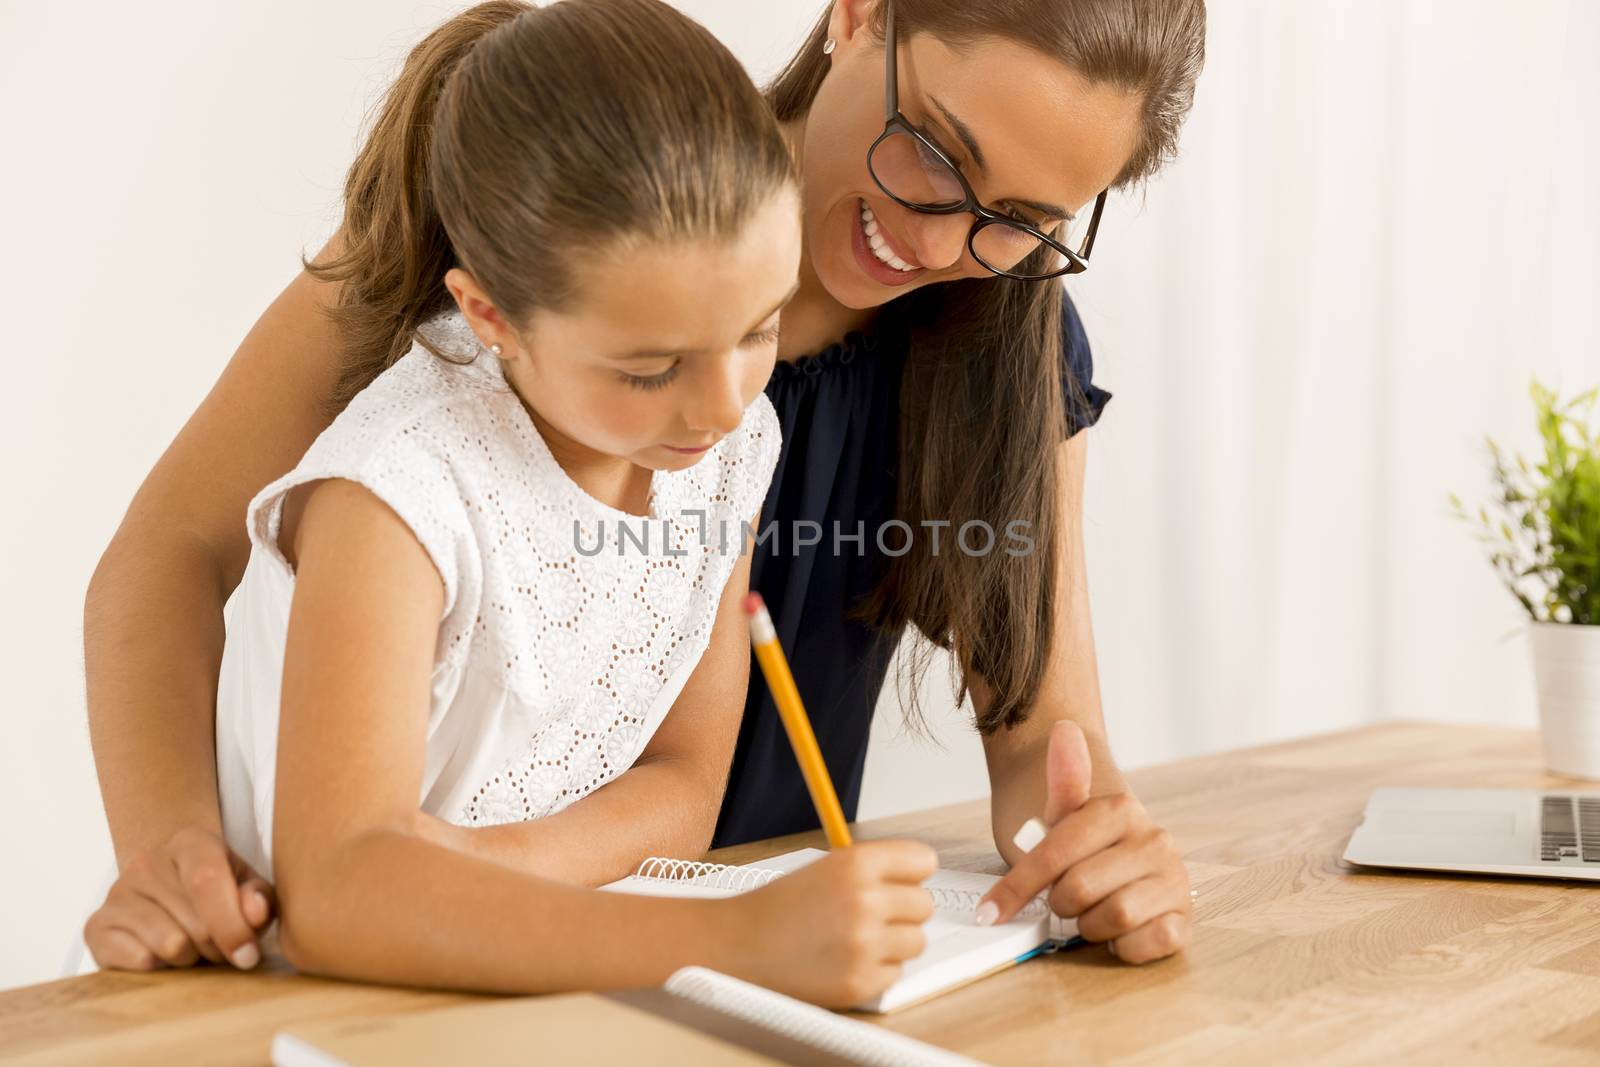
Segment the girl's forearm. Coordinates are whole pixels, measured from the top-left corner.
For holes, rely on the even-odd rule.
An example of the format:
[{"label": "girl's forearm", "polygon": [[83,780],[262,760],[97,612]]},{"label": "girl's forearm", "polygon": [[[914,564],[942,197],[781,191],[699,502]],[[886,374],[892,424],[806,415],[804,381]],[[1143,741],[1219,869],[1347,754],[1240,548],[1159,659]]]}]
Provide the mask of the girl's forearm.
[{"label": "girl's forearm", "polygon": [[487,827],[460,827],[425,815],[420,822],[428,839],[523,872],[570,884],[596,886],[627,876],[648,856],[698,859],[710,846],[721,799],[722,783],[709,781],[704,770],[685,760],[661,759],[637,763],[611,782],[555,814],[538,820]]},{"label": "girl's forearm", "polygon": [[680,966],[697,964],[738,973],[746,964],[736,954],[749,939],[737,930],[737,909],[729,901],[669,899],[609,893],[554,882],[451,849],[402,829],[375,829],[295,857],[279,856],[278,871],[283,947],[291,963],[302,970],[358,980],[515,993],[656,986]]},{"label": "girl's forearm", "polygon": [[222,584],[213,558],[204,546],[161,531],[132,545],[125,525],[100,560],[85,597],[84,642],[88,714],[93,753],[119,867],[134,855],[161,846],[178,830],[189,827],[220,830],[214,751],[214,707],[224,634]]}]

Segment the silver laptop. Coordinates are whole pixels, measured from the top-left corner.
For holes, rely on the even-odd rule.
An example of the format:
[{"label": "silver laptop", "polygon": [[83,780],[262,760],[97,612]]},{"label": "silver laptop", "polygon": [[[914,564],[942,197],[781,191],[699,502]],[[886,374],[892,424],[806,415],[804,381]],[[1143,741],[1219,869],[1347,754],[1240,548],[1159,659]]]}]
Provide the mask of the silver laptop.
[{"label": "silver laptop", "polygon": [[1362,822],[1355,831],[1342,857],[1348,862],[1373,866],[1523,876],[1600,880],[1600,792],[1544,791],[1489,789],[1437,789],[1378,788],[1369,799]]}]

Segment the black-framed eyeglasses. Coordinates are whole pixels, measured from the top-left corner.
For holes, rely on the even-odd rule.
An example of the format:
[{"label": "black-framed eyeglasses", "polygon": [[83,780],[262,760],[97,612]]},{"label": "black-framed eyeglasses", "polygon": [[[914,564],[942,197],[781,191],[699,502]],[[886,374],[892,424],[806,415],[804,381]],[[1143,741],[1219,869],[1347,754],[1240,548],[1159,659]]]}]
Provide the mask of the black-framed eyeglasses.
[{"label": "black-framed eyeglasses", "polygon": [[1039,280],[1086,271],[1108,191],[1104,189],[1096,198],[1080,243],[1076,249],[1023,219],[992,210],[979,202],[967,180],[943,150],[916,128],[898,107],[897,54],[893,1],[886,0],[886,69],[885,128],[868,151],[868,169],[879,188],[898,204],[916,212],[937,215],[970,213],[977,217],[967,236],[967,247],[976,262],[997,275],[1023,280]]}]

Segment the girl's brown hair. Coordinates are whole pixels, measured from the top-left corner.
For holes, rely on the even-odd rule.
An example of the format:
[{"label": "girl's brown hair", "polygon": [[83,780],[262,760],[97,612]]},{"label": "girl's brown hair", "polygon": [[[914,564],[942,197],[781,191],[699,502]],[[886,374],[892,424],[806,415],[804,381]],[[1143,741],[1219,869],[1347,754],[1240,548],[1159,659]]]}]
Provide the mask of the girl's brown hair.
[{"label": "girl's brown hair", "polygon": [[509,321],[521,326],[535,310],[563,310],[577,296],[577,270],[586,255],[613,254],[646,241],[732,237],[769,197],[792,178],[792,162],[775,120],[737,60],[707,30],[659,0],[569,0],[540,7],[514,0],[490,0],[447,20],[411,50],[345,180],[343,221],[332,257],[304,266],[316,278],[339,283],[340,299],[330,310],[347,356],[334,402],[339,407],[418,341],[440,355],[416,327],[453,304],[442,277],[457,264],[470,272]]},{"label": "girl's brown hair", "polygon": [[[923,520],[950,522],[936,558],[929,537],[912,538],[910,550],[888,560],[886,573],[859,613],[875,625],[895,632],[913,622],[933,644],[954,651],[957,663],[986,681],[991,701],[977,724],[985,734],[1024,721],[1043,681],[1053,640],[1060,557],[1055,550],[1060,527],[1057,452],[1064,430],[1080,425],[1086,403],[1075,377],[1063,371],[1060,283],[984,278],[923,287],[884,309],[909,327],[911,344],[902,379],[897,517],[917,530]],[[1137,146],[1112,187],[1125,188],[1143,182],[1172,158],[1204,60],[1204,0],[896,0],[897,35],[902,42],[921,32],[955,45],[991,38],[1010,40],[1057,58],[1089,81],[1137,95],[1142,102]],[[799,52],[765,91],[778,120],[789,121],[806,115],[827,72],[827,11]],[[986,522],[996,538],[994,551],[974,556],[950,547],[952,536],[968,522]],[[1001,548],[1009,523],[1025,520],[1034,551],[1012,556]],[[909,703],[916,710],[917,678],[928,665],[924,657],[914,665]],[[873,9],[869,29],[883,39],[882,3]],[[1062,379],[1071,391],[1071,413],[1063,410]]]}]

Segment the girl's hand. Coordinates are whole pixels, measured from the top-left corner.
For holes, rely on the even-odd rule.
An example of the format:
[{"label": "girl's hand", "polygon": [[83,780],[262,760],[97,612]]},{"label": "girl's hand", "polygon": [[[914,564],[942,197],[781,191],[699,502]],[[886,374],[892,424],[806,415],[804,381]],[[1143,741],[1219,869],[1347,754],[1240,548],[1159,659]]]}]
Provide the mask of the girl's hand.
[{"label": "girl's hand", "polygon": [[1049,889],[1048,901],[1055,914],[1078,919],[1079,932],[1087,941],[1105,941],[1110,952],[1128,963],[1142,963],[1164,958],[1186,947],[1191,937],[1192,902],[1187,871],[1170,833],[1155,824],[1144,807],[1129,791],[1088,797],[1090,758],[1082,730],[1074,723],[1063,721],[1053,726],[1046,763],[1046,836],[1016,862],[1009,873],[984,896],[997,909],[988,913],[991,921],[1005,922],[1042,890]]},{"label": "girl's hand", "polygon": [[937,853],[926,845],[908,840],[859,843],[839,850],[759,889],[726,902],[741,911],[741,921],[730,924],[730,932],[742,942],[736,949],[745,962],[740,975],[765,986],[829,1007],[848,1007],[880,994],[900,975],[902,963],[922,953],[926,943],[921,924],[933,914],[932,898],[920,884],[937,870]]},{"label": "girl's hand", "polygon": [[88,919],[83,933],[87,946],[102,969],[152,970],[162,966],[187,967],[203,958],[213,963],[229,962],[243,970],[252,968],[261,960],[257,936],[274,918],[275,904],[272,887],[226,846],[220,836],[209,830],[190,828],[178,832],[161,848],[137,855],[126,864],[102,906]]}]

